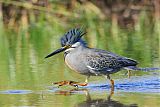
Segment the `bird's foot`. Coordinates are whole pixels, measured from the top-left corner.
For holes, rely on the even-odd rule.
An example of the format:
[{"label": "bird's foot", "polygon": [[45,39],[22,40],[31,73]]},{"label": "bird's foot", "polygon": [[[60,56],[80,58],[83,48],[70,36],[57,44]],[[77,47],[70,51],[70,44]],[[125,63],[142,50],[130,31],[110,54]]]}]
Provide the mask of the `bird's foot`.
[{"label": "bird's foot", "polygon": [[78,87],[77,83],[79,82],[64,80],[66,81],[62,81],[53,83],[54,85],[58,85],[58,87],[66,85],[72,85],[70,86]]},{"label": "bird's foot", "polygon": [[73,87],[83,86],[87,86],[88,83],[84,82],[85,83],[79,83],[79,82],[64,80],[66,81],[62,81],[53,83],[54,85],[58,85],[58,87],[66,85],[75,86]]}]

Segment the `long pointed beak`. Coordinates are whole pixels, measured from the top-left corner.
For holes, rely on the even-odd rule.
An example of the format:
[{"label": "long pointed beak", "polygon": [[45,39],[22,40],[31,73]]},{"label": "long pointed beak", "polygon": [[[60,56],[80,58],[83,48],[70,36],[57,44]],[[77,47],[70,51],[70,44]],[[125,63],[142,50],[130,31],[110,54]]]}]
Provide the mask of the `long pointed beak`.
[{"label": "long pointed beak", "polygon": [[59,53],[67,49],[67,47],[60,47],[62,48],[58,49],[55,51],[46,56],[45,58],[47,58]]}]

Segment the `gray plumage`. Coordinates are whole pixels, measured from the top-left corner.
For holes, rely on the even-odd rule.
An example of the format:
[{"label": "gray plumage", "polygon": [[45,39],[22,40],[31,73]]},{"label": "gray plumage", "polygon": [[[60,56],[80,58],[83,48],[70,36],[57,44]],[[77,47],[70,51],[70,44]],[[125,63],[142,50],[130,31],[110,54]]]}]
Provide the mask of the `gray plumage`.
[{"label": "gray plumage", "polygon": [[70,68],[82,74],[87,75],[104,75],[111,74],[117,72],[123,68],[125,67],[132,66],[136,66],[137,64],[137,62],[135,60],[120,56],[117,55],[107,51],[93,48],[89,48],[83,45],[79,42],[79,44],[75,49],[71,50],[65,51],[65,61],[67,65],[69,65]]},{"label": "gray plumage", "polygon": [[[64,58],[66,63],[70,68],[79,73],[85,75],[87,75],[87,77],[96,75],[100,76],[103,75],[107,77],[111,82],[112,86],[114,85],[114,81],[110,78],[109,74],[112,74],[117,72],[121,70],[121,69],[134,70],[148,71],[153,70],[160,70],[160,68],[138,68],[137,65],[138,64],[137,61],[133,60],[133,59],[121,56],[114,54],[114,53],[99,49],[91,48],[87,47],[87,45],[85,41],[81,39],[82,36],[86,34],[86,33],[83,29],[77,28],[69,30],[60,40],[61,40],[61,46],[63,46],[59,49],[58,49],[45,57],[46,58],[50,57],[54,55],[63,51],[64,51]],[[65,82],[67,81],[62,81],[60,86],[68,83],[72,85],[73,85],[73,81]],[[87,81],[88,77],[86,80],[86,84],[87,82]],[[84,84],[81,85],[84,86]]]}]

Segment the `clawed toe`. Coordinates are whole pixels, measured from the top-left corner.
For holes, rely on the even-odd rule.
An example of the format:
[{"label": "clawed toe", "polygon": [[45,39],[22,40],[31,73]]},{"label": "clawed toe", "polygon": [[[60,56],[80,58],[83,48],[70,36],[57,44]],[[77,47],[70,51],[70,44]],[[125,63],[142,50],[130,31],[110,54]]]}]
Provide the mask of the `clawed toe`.
[{"label": "clawed toe", "polygon": [[89,84],[85,82],[83,83],[78,83],[79,86],[87,86]]}]

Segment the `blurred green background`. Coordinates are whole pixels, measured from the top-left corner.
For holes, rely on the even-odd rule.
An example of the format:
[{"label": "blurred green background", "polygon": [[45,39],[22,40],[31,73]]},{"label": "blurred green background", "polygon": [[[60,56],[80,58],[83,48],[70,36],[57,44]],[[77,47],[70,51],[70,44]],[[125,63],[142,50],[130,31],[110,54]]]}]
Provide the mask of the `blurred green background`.
[{"label": "blurred green background", "polygon": [[[62,53],[56,56],[46,60],[44,58],[47,54],[60,47],[60,42],[59,40],[65,32],[72,28],[84,26],[86,29],[87,33],[84,37],[90,47],[95,47],[110,51],[124,56],[133,58],[139,62],[139,66],[144,67],[156,67],[160,66],[160,7],[159,0],[121,0],[0,0],[0,90],[18,89],[23,90],[43,90],[44,86],[51,85],[51,82],[67,79],[67,80],[84,81],[84,77],[70,70],[64,63]],[[122,76],[126,71],[113,75],[114,78],[127,78],[126,76]],[[132,75],[143,75],[148,73],[138,72],[133,72]],[[91,81],[96,81],[103,78],[97,77],[95,78],[91,78]],[[4,97],[8,100],[8,96],[0,95],[0,98]],[[64,96],[58,101],[65,100]],[[42,96],[33,96],[37,99]],[[6,104],[7,100],[0,102]],[[17,97],[12,98],[17,102]],[[81,98],[81,95],[76,97],[77,98]],[[157,102],[156,98],[153,102]],[[11,101],[11,105],[15,105]]]}]

